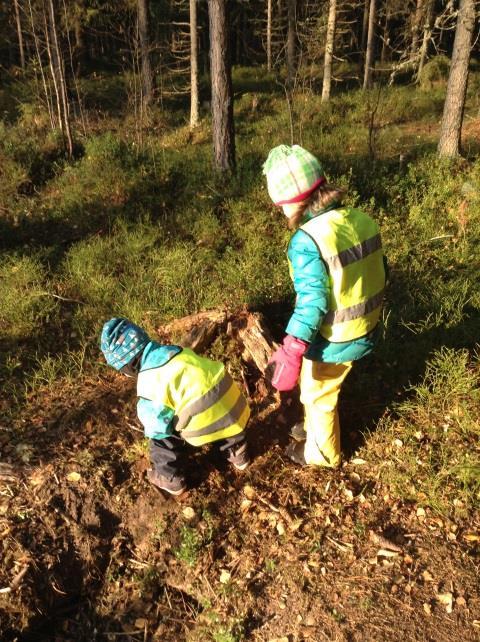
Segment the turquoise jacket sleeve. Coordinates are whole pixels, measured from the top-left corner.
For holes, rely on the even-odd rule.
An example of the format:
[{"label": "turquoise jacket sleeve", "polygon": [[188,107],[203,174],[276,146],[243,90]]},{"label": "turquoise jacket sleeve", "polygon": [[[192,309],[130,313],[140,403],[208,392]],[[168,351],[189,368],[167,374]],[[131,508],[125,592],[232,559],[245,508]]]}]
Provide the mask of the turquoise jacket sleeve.
[{"label": "turquoise jacket sleeve", "polygon": [[149,399],[139,398],[137,404],[137,414],[140,421],[144,427],[145,436],[154,439],[163,439],[169,437],[173,432],[173,426],[174,410],[167,406],[156,404]]},{"label": "turquoise jacket sleeve", "polygon": [[290,241],[288,249],[288,256],[294,288],[297,296],[294,310],[286,329],[287,333],[307,342],[313,342],[324,316],[328,310],[330,287],[328,274],[316,243],[307,233],[300,229],[295,232]]}]

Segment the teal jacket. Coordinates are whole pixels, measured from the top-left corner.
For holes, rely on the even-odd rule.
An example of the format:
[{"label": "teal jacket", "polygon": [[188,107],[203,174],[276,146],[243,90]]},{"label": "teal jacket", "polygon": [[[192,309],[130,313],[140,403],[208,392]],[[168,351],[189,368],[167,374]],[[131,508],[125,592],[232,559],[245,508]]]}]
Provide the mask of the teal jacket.
[{"label": "teal jacket", "polygon": [[[174,410],[162,404],[157,404],[150,400],[139,397],[137,404],[137,414],[138,418],[144,427],[145,436],[154,439],[162,439],[170,436],[173,432],[173,428]],[[146,345],[142,355],[139,372],[154,368],[159,368],[167,363],[180,352],[183,351],[181,347],[173,345],[162,345],[152,341]]]},{"label": "teal jacket", "polygon": [[373,350],[379,333],[377,328],[365,336],[354,340],[340,343],[332,343],[316,332],[322,323],[323,317],[328,312],[329,298],[329,279],[327,269],[314,240],[302,229],[298,229],[291,237],[287,253],[291,268],[293,284],[296,294],[295,308],[286,328],[286,333],[310,343],[308,350],[305,357],[311,360],[332,363],[340,363],[357,360],[367,355]]}]

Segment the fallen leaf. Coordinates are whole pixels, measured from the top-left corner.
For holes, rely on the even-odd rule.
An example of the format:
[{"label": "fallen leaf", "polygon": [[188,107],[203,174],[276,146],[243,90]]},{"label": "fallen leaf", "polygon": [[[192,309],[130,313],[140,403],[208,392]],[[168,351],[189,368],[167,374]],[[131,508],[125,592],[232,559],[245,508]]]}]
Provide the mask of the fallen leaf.
[{"label": "fallen leaf", "polygon": [[417,517],[425,517],[426,513],[425,509],[422,507],[418,507],[416,513]]},{"label": "fallen leaf", "polygon": [[451,592],[447,592],[445,593],[437,594],[436,599],[440,604],[444,605],[447,613],[448,614],[452,613],[453,607],[453,596]]},{"label": "fallen leaf", "polygon": [[423,603],[423,608],[426,615],[430,616],[431,614],[431,605],[428,603]]},{"label": "fallen leaf", "polygon": [[381,548],[377,552],[377,556],[388,557],[388,558],[395,557],[399,555],[399,552]]},{"label": "fallen leaf", "polygon": [[433,582],[434,580],[434,579],[431,573],[427,570],[426,570],[422,572],[422,579],[426,582]]},{"label": "fallen leaf", "polygon": [[196,514],[193,508],[189,506],[188,506],[183,509],[182,513],[185,519],[189,521],[193,520],[195,518]]},{"label": "fallen leaf", "polygon": [[230,581],[231,577],[231,573],[228,571],[224,569],[221,570],[219,581],[223,584],[227,584]]},{"label": "fallen leaf", "polygon": [[388,549],[392,551],[400,552],[402,551],[402,547],[393,542],[382,535],[376,534],[373,530],[369,530],[369,537],[373,543],[383,548],[384,549]]},{"label": "fallen leaf", "polygon": [[74,472],[70,472],[66,477],[67,480],[71,482],[76,482],[80,481],[81,477],[81,476],[78,472],[72,471]]},{"label": "fallen leaf", "polygon": [[480,535],[475,533],[466,533],[468,534],[464,534],[463,537],[467,542],[480,542]]},{"label": "fallen leaf", "polygon": [[242,500],[240,505],[240,509],[242,512],[246,512],[250,507],[252,505],[252,501],[246,498]]},{"label": "fallen leaf", "polygon": [[135,621],[135,627],[138,629],[143,629],[147,623],[147,620],[144,618],[137,618]]},{"label": "fallen leaf", "polygon": [[250,500],[252,500],[254,499],[256,494],[254,488],[249,485],[245,485],[243,488],[243,492],[246,498]]},{"label": "fallen leaf", "polygon": [[303,520],[299,519],[297,519],[289,523],[289,530],[294,531],[294,532],[298,530],[302,526],[303,522]]}]

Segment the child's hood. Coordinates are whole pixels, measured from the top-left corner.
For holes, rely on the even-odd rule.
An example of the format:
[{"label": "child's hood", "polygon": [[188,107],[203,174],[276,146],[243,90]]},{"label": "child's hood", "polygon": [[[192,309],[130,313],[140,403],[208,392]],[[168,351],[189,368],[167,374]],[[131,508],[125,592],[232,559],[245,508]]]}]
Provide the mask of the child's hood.
[{"label": "child's hood", "polygon": [[174,357],[182,351],[182,347],[175,345],[163,345],[153,341],[150,341],[146,346],[143,353],[140,365],[140,372],[146,370],[163,366],[167,363]]}]

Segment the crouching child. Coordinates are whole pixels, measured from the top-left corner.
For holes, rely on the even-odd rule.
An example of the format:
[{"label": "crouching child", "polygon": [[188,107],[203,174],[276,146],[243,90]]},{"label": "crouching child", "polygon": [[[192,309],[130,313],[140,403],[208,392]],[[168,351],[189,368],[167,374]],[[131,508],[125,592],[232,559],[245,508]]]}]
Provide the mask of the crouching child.
[{"label": "crouching child", "polygon": [[125,318],[113,318],[104,324],[101,336],[101,349],[108,364],[125,375],[137,378],[137,415],[150,442],[150,454],[153,467],[147,471],[147,479],[157,487],[173,495],[180,495],[186,488],[185,478],[180,465],[183,442],[196,446],[215,443],[228,461],[238,470],[244,470],[250,463],[247,447],[245,429],[250,413],[248,404],[237,385],[226,371],[223,364],[197,355],[193,350],[175,345],[163,345],[151,340],[144,330]]}]

